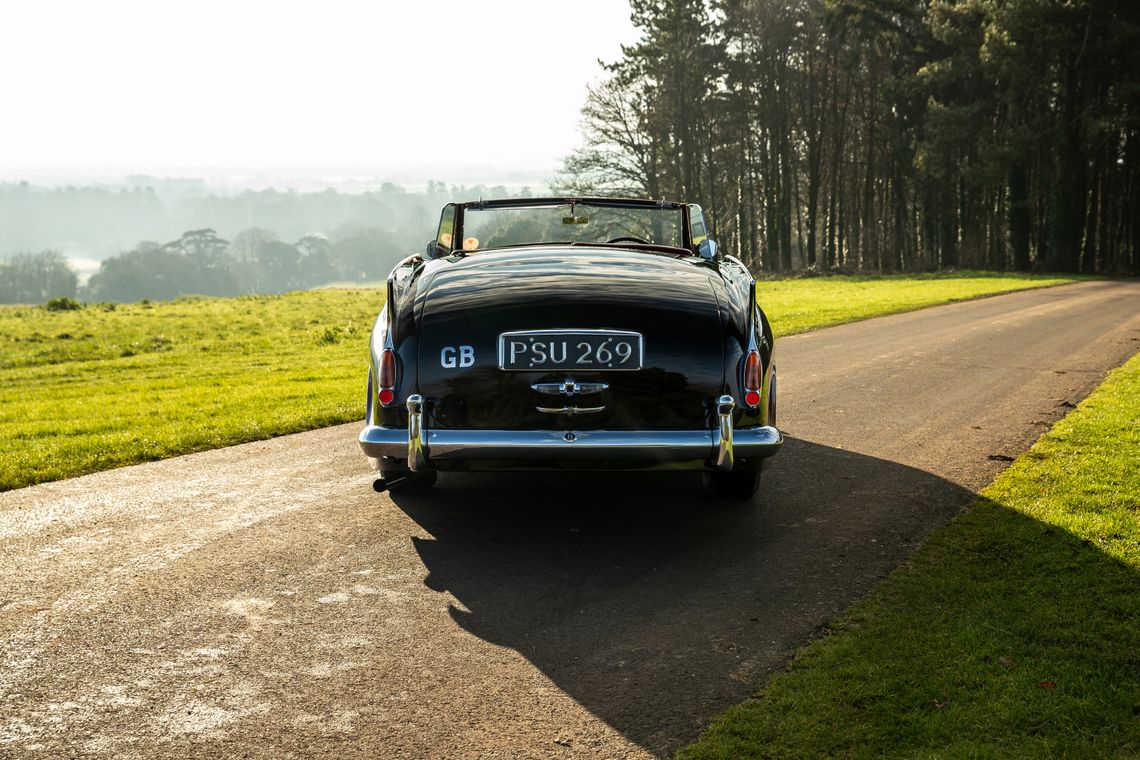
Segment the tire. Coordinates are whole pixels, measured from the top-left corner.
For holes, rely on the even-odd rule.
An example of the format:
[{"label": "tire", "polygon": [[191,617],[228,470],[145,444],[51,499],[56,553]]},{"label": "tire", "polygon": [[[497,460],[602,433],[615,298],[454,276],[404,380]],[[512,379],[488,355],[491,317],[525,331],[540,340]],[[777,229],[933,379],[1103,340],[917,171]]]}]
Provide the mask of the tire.
[{"label": "tire", "polygon": [[404,469],[381,469],[380,474],[382,479],[386,481],[392,480],[397,482],[389,486],[387,490],[392,493],[410,494],[430,491],[437,481],[438,473],[434,470],[419,472],[414,472]]},{"label": "tire", "polygon": [[728,472],[704,472],[704,485],[709,495],[718,500],[727,501],[744,501],[751,500],[758,490],[761,472],[759,468],[735,470]]}]

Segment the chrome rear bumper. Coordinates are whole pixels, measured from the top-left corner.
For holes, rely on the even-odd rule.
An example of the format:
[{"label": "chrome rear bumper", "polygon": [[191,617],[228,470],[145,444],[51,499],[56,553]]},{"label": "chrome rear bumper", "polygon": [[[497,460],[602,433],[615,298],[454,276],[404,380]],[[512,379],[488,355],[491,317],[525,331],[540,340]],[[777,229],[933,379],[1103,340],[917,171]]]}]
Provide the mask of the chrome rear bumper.
[{"label": "chrome rear bumper", "polygon": [[409,428],[365,427],[359,435],[360,446],[367,456],[407,459],[411,470],[430,468],[432,463],[462,460],[550,460],[573,461],[603,460],[645,464],[691,462],[727,471],[732,469],[736,460],[771,456],[777,452],[784,439],[775,427],[763,426],[734,429],[732,423],[733,398],[725,396],[718,399],[718,428],[705,430],[585,431],[535,431],[428,429],[423,427],[423,398],[415,394],[408,399]]}]

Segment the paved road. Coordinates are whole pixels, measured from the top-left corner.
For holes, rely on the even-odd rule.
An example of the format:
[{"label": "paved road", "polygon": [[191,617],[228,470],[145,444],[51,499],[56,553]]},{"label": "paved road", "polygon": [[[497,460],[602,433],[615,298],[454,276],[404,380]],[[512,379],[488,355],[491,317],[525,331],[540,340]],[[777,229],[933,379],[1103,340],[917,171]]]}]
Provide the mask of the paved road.
[{"label": "paved road", "polygon": [[781,424],[793,438],[769,471],[758,502],[728,509],[704,502],[690,476],[458,476],[441,478],[439,492],[418,498],[377,496],[354,441],[356,426],[337,427],[0,494],[0,757],[96,756],[639,757],[665,754],[694,737],[713,714],[743,697],[908,553],[925,533],[958,511],[1005,463],[989,457],[1015,456],[1140,346],[1140,282],[1096,282],[987,299],[850,325],[780,341]]}]

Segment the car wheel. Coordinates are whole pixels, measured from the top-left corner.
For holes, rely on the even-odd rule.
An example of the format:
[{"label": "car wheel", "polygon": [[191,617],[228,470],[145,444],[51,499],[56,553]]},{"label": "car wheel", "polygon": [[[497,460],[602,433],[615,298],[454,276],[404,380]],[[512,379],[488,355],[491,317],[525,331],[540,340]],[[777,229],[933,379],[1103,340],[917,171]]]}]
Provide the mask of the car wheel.
[{"label": "car wheel", "polygon": [[429,491],[437,481],[438,473],[433,470],[414,472],[404,469],[380,469],[381,478],[388,484],[386,490],[393,493],[417,493]]},{"label": "car wheel", "polygon": [[759,468],[734,470],[729,472],[704,472],[704,485],[710,496],[719,500],[730,501],[742,501],[749,500],[757,493],[761,472]]}]

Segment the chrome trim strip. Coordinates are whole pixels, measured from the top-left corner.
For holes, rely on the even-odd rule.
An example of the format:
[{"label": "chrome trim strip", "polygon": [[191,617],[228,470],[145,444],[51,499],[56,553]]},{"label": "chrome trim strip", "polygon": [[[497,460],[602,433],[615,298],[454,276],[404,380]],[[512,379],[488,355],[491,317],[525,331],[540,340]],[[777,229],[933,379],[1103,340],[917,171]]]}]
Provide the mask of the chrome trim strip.
[{"label": "chrome trim strip", "polygon": [[[571,371],[578,369],[589,371],[638,371],[644,367],[644,353],[645,341],[642,333],[630,330],[604,329],[561,328],[559,329],[521,330],[501,333],[498,338],[498,368],[503,371],[529,371],[536,372],[551,371]],[[576,334],[626,336],[637,336],[639,350],[637,367],[624,369],[589,367],[561,367],[525,369],[511,368],[504,367],[504,338],[522,335],[554,335],[567,333]]]},{"label": "chrome trim strip", "polygon": [[424,449],[424,440],[422,423],[423,419],[423,398],[418,394],[414,394],[408,397],[406,404],[408,412],[408,425],[406,442],[406,452],[408,468],[413,471],[424,469],[426,465],[426,455]]},{"label": "chrome trim strip", "polygon": [[491,459],[495,458],[546,459],[613,459],[662,461],[709,460],[714,452],[713,430],[673,431],[470,431],[434,429],[429,432],[428,443],[433,459]]},{"label": "chrome trim strip", "polygon": [[719,425],[718,431],[717,452],[715,463],[717,469],[723,471],[732,471],[734,464],[734,433],[732,415],[735,403],[731,395],[723,395],[717,399],[718,421]]},{"label": "chrome trim strip", "polygon": [[[723,436],[719,430],[598,431],[546,431],[462,430],[439,428],[421,429],[419,445],[413,444],[408,428],[365,427],[359,435],[360,448],[369,456],[401,459],[418,450],[424,467],[432,460],[545,459],[616,460],[635,462],[688,461],[716,465]],[[783,444],[783,436],[774,426],[735,428],[732,432],[733,459],[773,456]]]},{"label": "chrome trim strip", "polygon": [[540,412],[550,414],[567,415],[572,416],[576,415],[596,413],[604,411],[606,407],[604,405],[596,407],[579,407],[575,406],[569,407],[545,407],[537,406],[536,409]]}]

